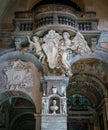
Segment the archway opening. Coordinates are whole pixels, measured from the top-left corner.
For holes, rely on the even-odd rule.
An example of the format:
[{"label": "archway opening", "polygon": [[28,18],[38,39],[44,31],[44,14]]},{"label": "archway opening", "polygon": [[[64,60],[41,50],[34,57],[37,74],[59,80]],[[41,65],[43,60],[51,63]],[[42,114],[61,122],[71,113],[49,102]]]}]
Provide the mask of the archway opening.
[{"label": "archway opening", "polygon": [[81,129],[86,130],[95,130],[96,126],[97,127],[100,129],[104,129],[103,113],[104,103],[103,103],[105,96],[106,98],[106,93],[104,84],[107,70],[107,64],[104,62],[97,59],[83,59],[76,62],[72,65],[73,76],[71,76],[69,80],[69,84],[67,88],[67,99],[68,97],[67,103],[68,121],[68,130],[72,130],[70,129],[77,130]]},{"label": "archway opening", "polygon": [[15,120],[11,128],[11,130],[35,130],[35,120],[33,115],[29,113],[26,114],[22,115],[21,115]]},{"label": "archway opening", "polygon": [[67,110],[68,114],[67,127],[68,130],[91,130],[92,124],[91,126],[91,121],[94,120],[95,117],[94,116],[95,113],[92,102],[91,102],[89,98],[84,95],[79,93],[75,93],[70,95],[67,97]]},{"label": "archway opening", "polygon": [[36,125],[35,127],[36,121],[34,115],[36,113],[36,109],[32,99],[29,95],[23,92],[19,91],[8,91],[0,94],[0,98],[4,100],[0,100],[3,102],[0,102],[0,130],[6,130],[4,129],[13,130],[35,130]]}]

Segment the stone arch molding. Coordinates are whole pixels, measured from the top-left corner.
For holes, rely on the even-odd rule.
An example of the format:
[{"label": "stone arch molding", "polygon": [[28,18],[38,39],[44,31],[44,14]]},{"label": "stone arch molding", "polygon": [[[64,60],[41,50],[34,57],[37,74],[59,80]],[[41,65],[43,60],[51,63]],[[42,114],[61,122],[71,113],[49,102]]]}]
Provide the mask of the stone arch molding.
[{"label": "stone arch molding", "polygon": [[104,62],[108,63],[108,57],[107,59],[108,55],[106,52],[98,51],[100,50],[95,50],[95,52],[93,52],[90,56],[89,54],[85,54],[81,56],[82,55],[77,55],[73,58],[69,59],[71,60],[69,61],[71,65],[78,61],[82,59],[84,60],[85,59],[95,59],[100,60]]},{"label": "stone arch molding", "polygon": [[[12,121],[9,127],[9,130],[13,129],[12,128],[12,127],[18,118],[22,118],[20,117],[28,115],[26,116],[28,116],[32,115],[30,116],[34,117],[34,114],[33,112],[24,112],[22,113],[21,113],[16,116],[15,117]],[[36,120],[34,118],[32,119]],[[20,121],[21,121],[21,120],[20,119]]]},{"label": "stone arch molding", "polygon": [[[2,122],[3,124],[4,122],[3,126],[8,129],[9,129],[9,128],[15,120],[15,119],[24,114],[32,114],[34,116],[35,111],[36,113],[36,107],[34,103],[32,98],[30,96],[23,92],[19,91],[6,91],[2,93],[0,93],[0,100],[1,98],[0,103],[0,126]],[[30,112],[31,111],[26,112],[28,111],[21,113],[20,113],[13,118],[11,122],[11,120],[9,116],[10,112],[10,108],[11,110],[13,106],[14,108],[14,99],[18,98],[16,99],[20,98],[24,99],[28,101],[29,101],[31,106],[32,106],[33,110]],[[8,123],[10,120],[10,124]],[[0,128],[2,128],[1,125]]]},{"label": "stone arch molding", "polygon": [[[86,96],[89,97],[89,98],[92,102],[94,105],[95,106],[102,100],[104,96],[107,96],[107,92],[105,91],[105,87],[103,83],[96,77],[95,76],[83,73],[78,73],[80,74],[76,74],[70,78],[69,85],[67,91],[68,95],[70,95],[72,93],[81,93]],[[88,94],[89,91],[89,96]]]},{"label": "stone arch molding", "polygon": [[0,101],[0,105],[5,102],[8,102],[10,105],[12,102],[12,98],[21,98],[26,99],[32,103],[34,106],[34,103],[31,97],[27,94],[21,91],[15,91],[11,90],[13,91],[7,91],[0,93],[1,100]]},{"label": "stone arch molding", "polygon": [[24,53],[20,51],[13,51],[15,52],[10,52],[5,54],[1,56],[0,57],[0,63],[1,63],[8,60],[16,59],[20,59],[25,61],[29,61],[33,63],[36,67],[37,69],[38,67],[38,70],[42,72],[43,70],[42,71],[42,66],[38,60],[37,57],[29,53]]}]

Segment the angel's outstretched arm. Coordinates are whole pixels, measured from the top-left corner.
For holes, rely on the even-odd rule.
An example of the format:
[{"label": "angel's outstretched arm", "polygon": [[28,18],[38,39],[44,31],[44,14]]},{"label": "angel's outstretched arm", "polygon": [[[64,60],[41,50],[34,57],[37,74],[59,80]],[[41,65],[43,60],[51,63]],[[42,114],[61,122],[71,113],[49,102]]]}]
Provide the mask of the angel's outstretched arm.
[{"label": "angel's outstretched arm", "polygon": [[34,44],[34,42],[29,39],[31,38],[27,35],[28,42],[31,44]]}]

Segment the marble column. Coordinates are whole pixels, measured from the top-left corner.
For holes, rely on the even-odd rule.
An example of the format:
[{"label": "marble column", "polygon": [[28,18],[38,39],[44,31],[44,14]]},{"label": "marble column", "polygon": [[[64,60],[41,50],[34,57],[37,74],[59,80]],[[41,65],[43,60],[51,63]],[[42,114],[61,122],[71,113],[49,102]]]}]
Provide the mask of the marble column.
[{"label": "marble column", "polygon": [[40,130],[40,126],[41,118],[41,114],[34,114],[35,119],[36,121],[35,126],[35,130]]}]

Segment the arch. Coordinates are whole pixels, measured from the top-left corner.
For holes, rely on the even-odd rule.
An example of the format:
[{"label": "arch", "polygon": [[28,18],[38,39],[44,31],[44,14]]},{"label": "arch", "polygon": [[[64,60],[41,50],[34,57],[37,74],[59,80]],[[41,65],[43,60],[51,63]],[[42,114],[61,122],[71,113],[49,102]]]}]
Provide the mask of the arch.
[{"label": "arch", "polygon": [[[75,75],[73,78],[73,76],[71,77],[69,82],[70,82],[68,87],[67,90],[67,95],[69,95],[73,93],[77,93],[75,92],[82,94],[83,94],[89,98],[93,104],[93,106],[99,105],[98,104],[102,99],[104,96],[107,96],[107,93],[106,93],[104,84],[97,78],[95,76],[83,73],[80,74],[80,75],[82,78],[83,74],[85,78],[86,75],[87,79],[83,79],[85,80],[81,82],[83,83],[78,83],[75,79],[74,81],[75,77],[77,78],[76,79],[78,78],[76,76],[78,76],[79,74]],[[74,87],[74,85],[72,85],[72,81],[73,83],[76,82],[76,86],[78,86],[80,84],[82,85],[79,87]],[[93,85],[89,83],[91,83],[92,81]],[[89,90],[89,95],[88,93]],[[85,86],[86,84],[86,88]]]},{"label": "arch", "polygon": [[90,55],[88,54],[84,54],[83,56],[79,55],[76,56],[71,58],[70,61],[70,63],[71,65],[80,60],[89,59],[95,59],[100,60],[104,62],[108,63],[108,59],[107,56],[108,58],[108,53],[97,50],[95,50],[95,52]]},{"label": "arch", "polygon": [[[22,128],[25,128],[26,127],[28,128],[28,127],[34,127],[34,130],[35,130],[35,117],[34,117],[34,113],[31,113],[31,112],[25,112],[17,115],[12,121],[9,127],[9,130],[18,130],[20,128],[20,130],[23,130]],[[15,129],[16,126],[19,127],[19,128]],[[28,124],[31,123],[31,125]],[[33,128],[31,128],[33,130]],[[22,126],[22,125],[24,125]],[[32,125],[32,126],[31,126]]]},{"label": "arch", "polygon": [[61,4],[70,6],[77,11],[82,11],[82,9],[80,7],[75,1],[71,0],[53,0],[55,1],[49,0],[44,0],[46,1],[42,0],[40,1],[33,6],[32,9],[33,10],[34,10],[38,7],[42,5],[48,4],[52,4],[56,5],[54,4],[58,5],[56,4]]},{"label": "arch", "polygon": [[[30,126],[31,128],[31,125],[34,129],[35,130],[35,126],[36,122],[35,120],[34,113],[36,113],[36,108],[34,103],[31,97],[25,93],[21,91],[6,91],[0,94],[0,106],[4,105],[4,103],[6,107],[7,105],[6,109],[8,109],[7,113],[5,115],[6,118],[5,125],[6,128],[9,128],[9,130],[19,130],[19,128],[17,129],[14,128],[17,126],[17,122],[18,120],[18,125],[19,125],[23,126],[21,130],[23,130],[24,127],[25,129],[26,130],[27,130],[28,123],[30,123],[29,127],[30,129],[31,130]],[[17,102],[17,104],[15,104],[18,99],[23,99],[18,101],[24,101],[22,102]],[[15,125],[13,124],[16,123]],[[9,116],[10,115],[12,116]]]},{"label": "arch", "polygon": [[[76,109],[79,109],[80,110],[81,108],[78,107],[76,106],[81,106],[82,107],[82,109],[85,109],[85,108],[83,108],[83,107],[87,106],[87,107],[90,106],[90,107],[93,107],[93,105],[89,98],[83,94],[75,93],[70,95],[70,96],[67,97],[67,107],[72,107],[73,104],[73,107],[76,107]],[[86,108],[86,109],[88,109]]]},{"label": "arch", "polygon": [[30,102],[32,102],[30,103],[34,105],[34,103],[31,97],[25,93],[21,91],[17,91],[11,90],[13,91],[6,91],[2,93],[0,93],[0,106],[3,102],[7,102],[5,101],[9,102],[10,105],[12,103],[12,99],[15,98],[21,98],[26,99]]},{"label": "arch", "polygon": [[[74,129],[83,129],[85,130],[86,127],[86,130],[91,129],[91,121],[93,121],[98,118],[96,116],[97,114],[96,109],[94,104],[92,103],[95,102],[91,100],[88,96],[88,95],[83,94],[85,93],[79,93],[75,91],[76,92],[70,95],[71,97],[67,97],[67,110],[68,114],[67,119],[67,130]],[[72,95],[76,94],[75,95],[79,94],[77,95],[82,95],[83,97],[84,98],[79,97],[81,98],[73,98]],[[76,100],[78,99],[78,101]]]},{"label": "arch", "polygon": [[94,96],[93,95],[89,95],[83,91],[75,90],[73,91],[69,90],[71,91],[67,91],[67,96],[69,96],[73,94],[81,94],[85,96],[90,100],[93,105],[94,108],[95,106],[97,101],[96,100]]},{"label": "arch", "polygon": [[60,96],[56,94],[53,94],[48,97],[50,99],[54,97],[56,97],[60,99]]},{"label": "arch", "polygon": [[[88,79],[90,79],[92,82],[93,80],[94,88],[92,85],[91,92],[95,95],[95,99],[92,95],[92,94],[89,93],[89,98],[91,98],[91,99],[93,103],[93,104],[97,104],[98,105],[99,101],[100,101],[105,97],[107,96],[107,93],[105,89],[105,80],[103,79],[99,79],[101,78],[97,75],[94,74],[96,73],[93,73],[89,71],[89,72],[82,68],[82,70],[80,70],[80,69],[73,74],[72,78],[72,80],[70,76],[70,78],[73,82],[75,76],[82,75],[81,78],[84,74],[86,78],[87,76],[87,79],[84,78],[82,78],[86,81]],[[104,63],[104,64],[108,64],[108,54],[106,52],[102,52],[98,50],[97,50],[92,54],[90,55],[86,54],[82,56],[78,55],[74,57],[70,60],[71,65],[79,63],[80,66],[80,63],[89,64],[89,62],[92,63],[94,63],[94,61],[97,62],[95,61],[100,61]],[[78,92],[82,91],[83,94],[83,91],[81,90],[77,90]],[[77,85],[77,80],[75,80],[75,81]],[[73,69],[75,69],[74,66]],[[89,61],[88,63],[86,62]],[[87,65],[83,66],[84,67]],[[73,90],[74,92],[74,89]],[[90,89],[89,90],[90,92]],[[97,100],[97,103],[96,102]]]},{"label": "arch", "polygon": [[16,52],[9,52],[1,56],[0,57],[0,63],[1,63],[5,61],[15,59],[19,59],[32,62],[36,67],[37,68],[39,68],[37,69],[43,73],[43,69],[41,64],[37,58],[37,57],[29,53],[25,53],[18,51],[14,51]]},{"label": "arch", "polygon": [[82,11],[85,10],[85,4],[84,0],[70,0],[76,3],[81,9]]},{"label": "arch", "polygon": [[87,73],[82,73],[82,75],[88,76],[86,77],[96,82],[96,84],[97,82],[99,86],[100,86],[104,96],[105,95],[106,95],[105,87],[103,83],[96,77],[94,75],[90,75]]}]

